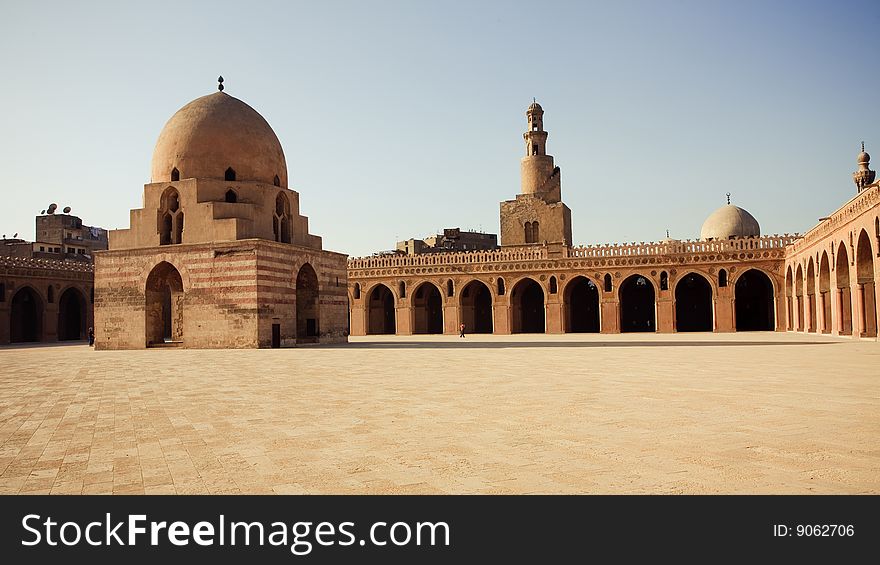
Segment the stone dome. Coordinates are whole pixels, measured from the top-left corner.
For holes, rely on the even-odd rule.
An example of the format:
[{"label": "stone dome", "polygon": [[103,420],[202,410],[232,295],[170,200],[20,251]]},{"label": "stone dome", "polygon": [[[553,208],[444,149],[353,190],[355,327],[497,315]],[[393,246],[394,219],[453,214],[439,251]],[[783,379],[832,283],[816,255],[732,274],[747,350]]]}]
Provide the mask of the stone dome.
[{"label": "stone dome", "polygon": [[870,155],[866,152],[863,150],[858,154],[857,159],[857,164],[869,164],[870,160]]},{"label": "stone dome", "polygon": [[733,205],[728,204],[714,211],[705,221],[702,226],[700,238],[704,240],[711,239],[721,240],[736,237],[751,237],[760,235],[760,228],[758,222],[748,211]]},{"label": "stone dome", "polygon": [[235,173],[235,181],[256,181],[272,185],[277,174],[280,186],[286,187],[288,183],[286,161],[280,142],[267,121],[256,111],[244,102],[223,92],[215,92],[192,101],[176,112],[165,125],[160,134],[152,156],[151,182],[170,182],[173,168],[178,170],[180,179],[193,178],[224,179],[227,169],[231,168]]},{"label": "stone dome", "polygon": [[536,102],[533,102],[528,108],[527,112],[535,112],[533,111],[543,112],[541,105]]}]

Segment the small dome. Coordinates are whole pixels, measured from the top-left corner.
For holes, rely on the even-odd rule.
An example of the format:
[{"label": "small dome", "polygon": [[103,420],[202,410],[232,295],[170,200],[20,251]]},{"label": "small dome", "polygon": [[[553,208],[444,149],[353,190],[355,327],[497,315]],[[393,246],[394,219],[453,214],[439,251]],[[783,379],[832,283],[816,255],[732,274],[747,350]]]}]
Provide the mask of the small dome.
[{"label": "small dome", "polygon": [[736,237],[754,237],[760,235],[760,228],[758,222],[748,211],[733,205],[728,204],[714,211],[705,221],[702,227],[700,238],[704,240],[711,239],[721,240]]},{"label": "small dome", "polygon": [[858,154],[857,159],[857,164],[868,164],[870,160],[870,155],[864,151],[863,151]]},{"label": "small dome", "polygon": [[540,104],[539,105],[536,101],[532,101],[534,102],[529,106],[527,111],[530,112],[543,112],[543,110]]},{"label": "small dome", "polygon": [[246,103],[223,92],[216,92],[194,100],[177,111],[168,121],[160,134],[153,153],[151,172],[152,182],[171,182],[172,169],[177,169],[180,178],[208,178],[223,179],[228,168],[234,170],[236,181],[254,181],[272,184],[277,174],[282,187],[287,187],[287,167],[281,144],[271,127],[263,117]]}]

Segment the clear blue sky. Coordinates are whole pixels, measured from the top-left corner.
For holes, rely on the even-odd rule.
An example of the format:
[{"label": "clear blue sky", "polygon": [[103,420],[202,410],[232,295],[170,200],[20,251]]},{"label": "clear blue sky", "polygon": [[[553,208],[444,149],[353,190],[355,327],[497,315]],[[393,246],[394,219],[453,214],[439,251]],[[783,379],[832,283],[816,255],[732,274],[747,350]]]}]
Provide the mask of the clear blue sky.
[{"label": "clear blue sky", "polygon": [[561,168],[563,198],[573,211],[574,243],[657,240],[669,229],[674,238],[698,237],[702,221],[732,193],[732,202],[754,213],[765,233],[805,231],[856,193],[850,177],[861,139],[880,161],[880,76],[878,72],[880,8],[876,2],[671,1],[667,2],[444,2],[4,2],[0,24],[0,167],[4,206],[0,207],[0,232],[34,238],[33,216],[52,202],[70,207],[90,225],[128,228],[130,208],[139,207],[155,141],[166,120],[189,100],[216,90],[216,76],[223,74],[228,93],[249,103],[272,124],[285,150],[292,187],[301,193],[302,210],[327,248],[357,256],[392,247],[396,239],[425,236],[442,227],[478,228],[497,233],[499,202],[517,195],[526,107],[535,96],[544,108],[549,150]]}]

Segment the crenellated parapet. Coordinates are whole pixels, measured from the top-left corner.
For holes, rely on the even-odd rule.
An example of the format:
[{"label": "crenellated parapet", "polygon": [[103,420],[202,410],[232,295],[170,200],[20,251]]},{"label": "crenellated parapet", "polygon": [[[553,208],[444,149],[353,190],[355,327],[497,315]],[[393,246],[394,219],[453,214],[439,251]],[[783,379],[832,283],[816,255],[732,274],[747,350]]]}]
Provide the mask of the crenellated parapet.
[{"label": "crenellated parapet", "polygon": [[863,212],[880,204],[880,183],[876,183],[866,188],[813,228],[808,231],[798,240],[791,245],[790,253],[796,253],[827,237],[845,225],[861,216]]}]

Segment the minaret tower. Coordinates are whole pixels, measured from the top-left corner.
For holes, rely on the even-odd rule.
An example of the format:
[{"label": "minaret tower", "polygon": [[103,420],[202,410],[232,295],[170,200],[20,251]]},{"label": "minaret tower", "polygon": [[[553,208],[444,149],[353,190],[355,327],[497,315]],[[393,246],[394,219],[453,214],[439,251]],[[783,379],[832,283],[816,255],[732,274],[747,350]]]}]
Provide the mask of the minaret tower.
[{"label": "minaret tower", "polygon": [[543,108],[534,100],[527,110],[526,115],[528,123],[528,130],[523,135],[526,147],[526,156],[521,159],[521,193],[526,194],[532,194],[548,202],[559,202],[561,198],[561,186],[559,169],[555,167],[553,157],[546,153],[546,143],[548,134],[543,128]]},{"label": "minaret tower", "polygon": [[869,169],[870,155],[865,152],[864,146],[864,142],[862,142],[861,151],[857,157],[857,162],[859,169],[853,173],[853,179],[857,187],[859,193],[865,189],[869,185],[874,182],[875,176],[875,171]]},{"label": "minaret tower", "polygon": [[562,246],[570,246],[572,241],[571,222],[571,210],[561,201],[561,177],[559,167],[555,166],[553,157],[546,153],[547,134],[543,126],[543,109],[535,100],[526,111],[528,129],[523,135],[526,147],[526,154],[521,160],[521,192],[515,199],[500,202],[501,246],[540,245],[549,245],[552,249],[551,253],[561,253]]}]

